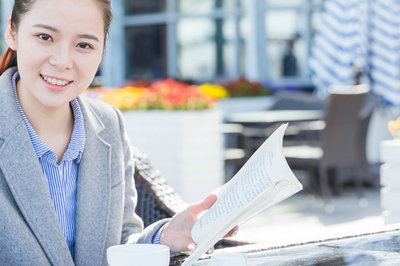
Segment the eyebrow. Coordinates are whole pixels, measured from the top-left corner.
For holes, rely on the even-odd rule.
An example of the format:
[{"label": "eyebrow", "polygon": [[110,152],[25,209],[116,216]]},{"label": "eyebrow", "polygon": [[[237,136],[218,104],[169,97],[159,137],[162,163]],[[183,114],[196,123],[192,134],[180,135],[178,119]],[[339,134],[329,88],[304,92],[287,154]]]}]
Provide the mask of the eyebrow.
[{"label": "eyebrow", "polygon": [[[51,26],[44,24],[36,24],[32,26],[39,28],[43,28],[51,31],[54,32],[58,33],[59,31],[59,30]],[[78,36],[79,38],[83,38],[92,40],[97,41],[99,42],[100,40],[95,35],[87,34],[79,34]]]}]

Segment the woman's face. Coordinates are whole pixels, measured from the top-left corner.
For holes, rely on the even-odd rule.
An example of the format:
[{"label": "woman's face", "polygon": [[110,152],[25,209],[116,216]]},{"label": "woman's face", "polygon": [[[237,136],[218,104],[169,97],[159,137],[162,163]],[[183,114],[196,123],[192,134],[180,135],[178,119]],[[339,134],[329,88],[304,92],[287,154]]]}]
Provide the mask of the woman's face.
[{"label": "woman's face", "polygon": [[76,97],[89,86],[102,60],[104,45],[104,32],[103,13],[98,3],[94,0],[36,0],[31,10],[22,16],[16,32],[8,31],[10,35],[7,41],[10,47],[17,51],[17,60],[20,77],[17,87],[21,103],[32,105],[31,107],[58,108],[68,106],[69,102]]}]

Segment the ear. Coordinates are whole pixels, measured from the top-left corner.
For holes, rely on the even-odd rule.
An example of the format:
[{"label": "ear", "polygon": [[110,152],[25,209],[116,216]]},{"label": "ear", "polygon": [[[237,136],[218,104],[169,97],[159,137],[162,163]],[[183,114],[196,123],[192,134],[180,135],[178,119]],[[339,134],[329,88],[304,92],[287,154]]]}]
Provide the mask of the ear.
[{"label": "ear", "polygon": [[6,29],[5,36],[5,40],[7,44],[12,50],[16,50],[17,45],[16,44],[16,32],[14,32],[11,26],[11,19],[9,19],[7,28]]}]

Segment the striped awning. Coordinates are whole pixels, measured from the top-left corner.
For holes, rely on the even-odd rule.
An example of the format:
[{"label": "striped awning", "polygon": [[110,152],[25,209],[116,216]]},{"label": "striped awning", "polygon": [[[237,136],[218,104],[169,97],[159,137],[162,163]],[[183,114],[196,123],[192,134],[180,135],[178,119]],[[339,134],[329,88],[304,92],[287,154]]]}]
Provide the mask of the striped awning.
[{"label": "striped awning", "polygon": [[395,105],[400,105],[400,8],[398,0],[326,0],[325,3],[321,26],[315,37],[309,63],[313,81],[317,88],[317,93],[325,97],[329,86],[335,84],[348,85],[358,83],[370,83],[371,89],[374,93],[381,96],[388,102]]}]

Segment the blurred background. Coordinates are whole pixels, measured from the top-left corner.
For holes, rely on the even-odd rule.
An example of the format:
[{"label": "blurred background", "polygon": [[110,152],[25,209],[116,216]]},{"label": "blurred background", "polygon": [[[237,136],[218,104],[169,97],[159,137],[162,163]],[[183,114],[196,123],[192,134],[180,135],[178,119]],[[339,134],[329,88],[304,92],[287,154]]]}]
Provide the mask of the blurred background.
[{"label": "blurred background", "polygon": [[[106,53],[106,59],[101,70],[98,84],[109,86],[119,86],[129,80],[146,79],[156,80],[169,77],[196,82],[223,81],[244,75],[249,78],[271,83],[278,87],[294,86],[300,89],[311,89],[312,85],[309,71],[306,65],[309,57],[312,37],[319,24],[323,1],[314,1],[292,0],[287,1],[269,0],[260,1],[228,0],[148,0],[150,1],[113,0],[114,19]],[[1,4],[2,10],[2,29],[6,24],[14,1],[2,0]],[[284,68],[284,58],[291,50],[298,65],[292,69]]]},{"label": "blurred background", "polygon": [[[268,225],[266,216],[275,215],[270,225],[284,225],[288,212],[296,213],[296,225],[309,235],[315,227],[320,234],[330,225],[347,224],[346,234],[363,224],[367,228],[383,225],[384,219],[396,222],[400,220],[396,202],[400,197],[400,183],[397,179],[400,168],[399,152],[400,120],[395,122],[400,113],[400,3],[396,0],[162,0],[112,0],[114,16],[102,66],[91,87],[85,94],[115,105],[123,111],[132,144],[146,154],[172,187],[187,201],[197,201],[230,179],[258,147],[281,123],[290,122],[284,140],[285,152],[288,162],[306,189],[280,209],[273,209],[252,222],[250,227]],[[0,0],[1,27],[4,31],[12,9],[13,1]],[[309,232],[298,221],[308,221]],[[304,216],[317,218],[312,222]],[[6,46],[4,40],[1,47],[4,52]],[[245,230],[247,237],[253,233]]]}]

